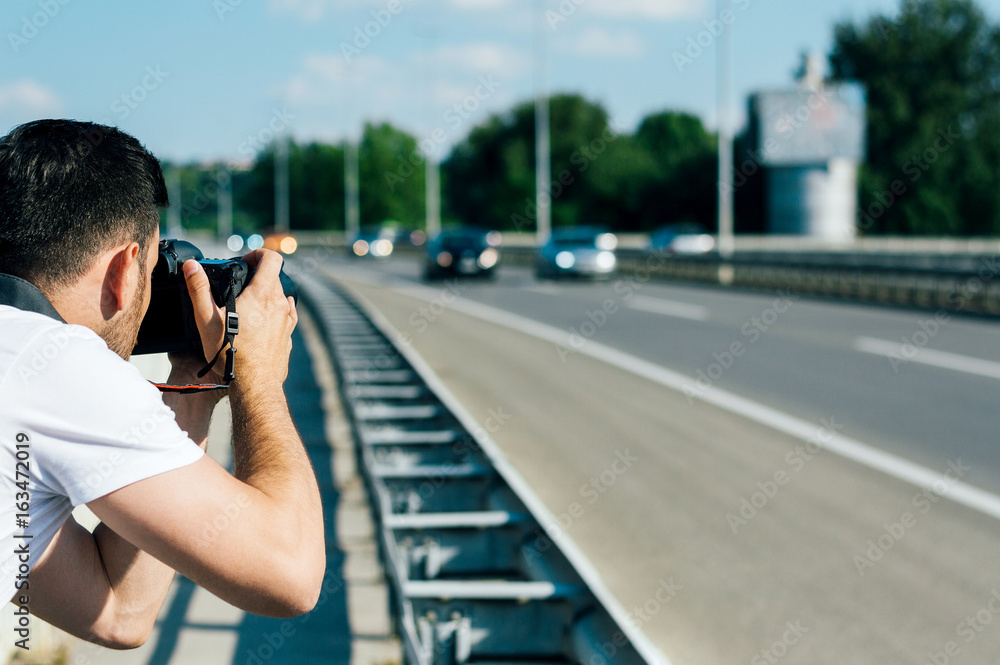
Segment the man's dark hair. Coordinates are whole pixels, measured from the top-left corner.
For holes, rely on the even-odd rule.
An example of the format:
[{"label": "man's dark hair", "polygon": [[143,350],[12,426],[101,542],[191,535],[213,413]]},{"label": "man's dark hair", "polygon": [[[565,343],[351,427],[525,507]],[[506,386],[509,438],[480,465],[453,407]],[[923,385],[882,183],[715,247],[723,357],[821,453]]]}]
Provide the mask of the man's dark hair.
[{"label": "man's dark hair", "polygon": [[113,127],[69,120],[39,120],[19,126],[0,140],[0,273],[17,275],[44,290],[72,284],[86,273],[101,252],[126,242],[140,243],[140,264],[144,264],[148,245],[159,223],[159,209],[170,204],[160,164],[135,138]]}]

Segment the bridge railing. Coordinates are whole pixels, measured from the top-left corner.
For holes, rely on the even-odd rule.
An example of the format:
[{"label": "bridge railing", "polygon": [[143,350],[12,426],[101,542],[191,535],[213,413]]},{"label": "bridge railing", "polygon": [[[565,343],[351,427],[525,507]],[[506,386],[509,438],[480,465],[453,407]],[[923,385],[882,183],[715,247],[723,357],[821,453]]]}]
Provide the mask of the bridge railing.
[{"label": "bridge railing", "polygon": [[[809,238],[770,236],[737,236],[734,255],[724,259],[717,253],[686,255],[648,248],[645,236],[623,234],[619,250],[619,278],[637,280],[674,280],[771,290],[790,290],[797,293],[887,304],[895,304],[991,315],[1000,314],[1000,240],[987,238],[959,239],[903,238],[883,237],[857,239],[849,243],[832,244]],[[501,265],[533,266],[538,259],[532,235],[505,233]],[[323,245],[345,251],[342,234],[301,234],[300,243],[305,246]],[[398,255],[424,256],[421,247],[398,247]]]}]

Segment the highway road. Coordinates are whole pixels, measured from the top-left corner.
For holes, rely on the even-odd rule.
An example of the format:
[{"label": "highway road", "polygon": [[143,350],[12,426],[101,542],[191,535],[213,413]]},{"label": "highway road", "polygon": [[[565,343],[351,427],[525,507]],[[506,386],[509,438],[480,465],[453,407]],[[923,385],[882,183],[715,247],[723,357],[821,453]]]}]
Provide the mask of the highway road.
[{"label": "highway road", "polygon": [[940,313],[857,305],[775,293],[745,292],[621,279],[604,284],[537,282],[526,269],[504,267],[497,283],[459,282],[421,284],[418,263],[399,259],[380,264],[323,257],[322,267],[382,314],[430,364],[453,393],[482,423],[646,634],[677,665],[704,663],[976,663],[993,661],[1000,641],[1000,567],[993,556],[1000,545],[1000,457],[995,452],[993,395],[1000,375],[997,322]]}]

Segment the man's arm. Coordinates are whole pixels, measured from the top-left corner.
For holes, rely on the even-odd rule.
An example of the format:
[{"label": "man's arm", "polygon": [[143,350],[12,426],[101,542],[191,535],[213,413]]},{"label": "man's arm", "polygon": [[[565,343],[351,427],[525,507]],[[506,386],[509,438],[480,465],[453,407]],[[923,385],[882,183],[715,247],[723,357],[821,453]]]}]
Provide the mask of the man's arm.
[{"label": "man's arm", "polygon": [[[140,645],[148,635],[175,568],[222,598],[248,611],[275,616],[291,616],[308,611],[315,604],[325,567],[325,544],[319,493],[311,465],[289,415],[282,388],[286,375],[291,332],[296,322],[294,304],[283,297],[277,277],[281,257],[260,251],[246,257],[258,267],[258,275],[236,305],[244,321],[237,343],[237,380],[230,389],[234,420],[234,478],[207,457],[191,465],[134,483],[88,504],[103,523],[93,537],[70,522],[35,570],[64,599],[67,582],[77,595],[97,599],[81,608],[58,605],[34,613],[83,637],[115,646]],[[221,316],[209,298],[207,280],[202,271],[187,277],[206,349],[221,343]],[[208,404],[194,400],[177,414],[196,440],[207,434]],[[81,579],[69,580],[82,559],[93,563]]]}]

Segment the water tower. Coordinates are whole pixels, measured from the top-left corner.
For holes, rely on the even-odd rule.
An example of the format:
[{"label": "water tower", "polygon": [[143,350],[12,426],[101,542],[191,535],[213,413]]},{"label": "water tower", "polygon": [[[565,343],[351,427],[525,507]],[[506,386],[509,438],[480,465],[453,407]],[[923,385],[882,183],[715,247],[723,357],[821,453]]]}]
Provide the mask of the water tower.
[{"label": "water tower", "polygon": [[827,83],[823,81],[821,59],[810,55],[805,61],[797,88],[759,92],[750,97],[750,129],[755,161],[766,169],[768,231],[773,234],[810,236],[831,241],[848,242],[856,236],[857,184],[858,168],[864,157],[866,117],[865,91],[861,85],[854,83]]}]

